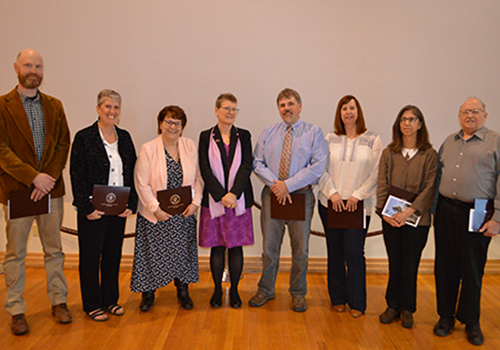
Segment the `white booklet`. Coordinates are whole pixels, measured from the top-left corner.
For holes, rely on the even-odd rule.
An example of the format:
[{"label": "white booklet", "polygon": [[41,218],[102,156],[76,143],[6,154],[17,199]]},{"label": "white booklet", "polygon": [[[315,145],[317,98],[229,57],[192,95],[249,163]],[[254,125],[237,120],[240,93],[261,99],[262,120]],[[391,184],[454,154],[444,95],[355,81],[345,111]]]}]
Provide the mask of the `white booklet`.
[{"label": "white booklet", "polygon": [[469,232],[479,232],[479,230],[486,222],[490,220],[492,216],[494,211],[493,202],[492,200],[480,199],[475,199],[475,204],[474,209],[470,209],[469,220]]},{"label": "white booklet", "polygon": [[[405,211],[407,208],[411,207],[411,203],[403,199],[396,197],[390,194],[382,211],[382,215],[389,217],[391,217],[397,213]],[[417,227],[421,217],[414,213],[406,220],[406,224],[413,227]]]}]

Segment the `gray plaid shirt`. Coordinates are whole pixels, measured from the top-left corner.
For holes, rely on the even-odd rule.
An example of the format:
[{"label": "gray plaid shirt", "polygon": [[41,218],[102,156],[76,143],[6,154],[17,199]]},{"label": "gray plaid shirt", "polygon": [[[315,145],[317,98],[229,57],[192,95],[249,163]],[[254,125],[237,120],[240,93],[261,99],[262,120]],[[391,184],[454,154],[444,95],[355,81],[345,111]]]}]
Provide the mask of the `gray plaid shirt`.
[{"label": "gray plaid shirt", "polygon": [[27,114],[33,137],[35,148],[36,153],[39,163],[40,163],[43,154],[45,141],[45,125],[43,111],[41,104],[40,96],[39,92],[34,98],[27,97],[18,91],[20,97],[23,103],[24,108]]}]

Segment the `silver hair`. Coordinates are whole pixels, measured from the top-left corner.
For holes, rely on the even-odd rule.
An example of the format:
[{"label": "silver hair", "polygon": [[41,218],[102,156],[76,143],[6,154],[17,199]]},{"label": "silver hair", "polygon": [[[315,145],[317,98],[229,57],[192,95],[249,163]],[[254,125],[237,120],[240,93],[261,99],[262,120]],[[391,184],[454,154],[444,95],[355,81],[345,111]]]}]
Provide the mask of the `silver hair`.
[{"label": "silver hair", "polygon": [[104,103],[105,100],[110,99],[116,102],[121,106],[121,97],[119,93],[113,90],[109,89],[104,89],[99,92],[97,99],[97,105],[100,106]]}]

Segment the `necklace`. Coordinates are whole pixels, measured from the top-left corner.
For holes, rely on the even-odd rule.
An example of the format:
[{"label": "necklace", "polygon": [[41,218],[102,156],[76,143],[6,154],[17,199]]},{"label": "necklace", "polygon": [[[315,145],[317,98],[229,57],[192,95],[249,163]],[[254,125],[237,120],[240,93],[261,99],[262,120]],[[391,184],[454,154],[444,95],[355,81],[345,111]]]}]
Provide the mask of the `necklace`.
[{"label": "necklace", "polygon": [[173,159],[177,162],[178,162],[178,158],[179,154],[178,149],[178,143],[177,143],[174,145],[168,145],[164,143],[164,148],[171,157]]}]

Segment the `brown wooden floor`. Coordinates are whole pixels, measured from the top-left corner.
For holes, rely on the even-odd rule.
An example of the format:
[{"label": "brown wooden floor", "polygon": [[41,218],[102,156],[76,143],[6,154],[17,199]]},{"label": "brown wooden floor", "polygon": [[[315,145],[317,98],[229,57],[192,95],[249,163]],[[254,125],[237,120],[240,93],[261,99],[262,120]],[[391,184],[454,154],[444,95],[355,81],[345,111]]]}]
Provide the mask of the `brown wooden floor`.
[{"label": "brown wooden floor", "polygon": [[[415,324],[413,330],[403,329],[399,323],[384,325],[379,323],[378,316],[385,308],[384,293],[388,275],[368,275],[368,308],[366,314],[359,319],[354,319],[347,313],[338,314],[331,308],[325,285],[327,277],[323,274],[309,274],[308,310],[304,313],[296,313],[290,310],[290,298],[287,291],[289,274],[279,273],[277,285],[277,298],[260,308],[250,308],[247,302],[256,290],[259,274],[245,274],[240,284],[240,293],[244,303],[241,310],[233,310],[228,305],[228,299],[220,309],[210,309],[209,302],[213,289],[210,273],[205,271],[200,273],[200,282],[189,288],[196,307],[190,311],[182,310],[176,301],[175,286],[169,285],[157,291],[157,297],[154,307],[150,312],[142,313],[138,309],[140,297],[129,290],[130,270],[121,273],[121,294],[120,303],[127,309],[123,317],[110,316],[110,320],[103,323],[92,322],[82,311],[79,290],[78,270],[66,270],[70,291],[68,304],[74,318],[73,323],[68,325],[57,324],[51,316],[49,303],[46,293],[45,274],[43,269],[28,268],[25,297],[28,304],[27,317],[31,330],[27,335],[19,337],[10,334],[10,316],[4,311],[0,312],[1,349],[189,349],[426,349],[477,349],[466,341],[463,325],[458,325],[450,336],[441,339],[433,335],[432,328],[437,319],[436,313],[433,275],[419,275],[418,310],[415,314]],[[486,340],[481,349],[500,349],[500,275],[488,275],[484,278],[481,325]],[[1,303],[5,298],[4,284],[0,291]]]}]

